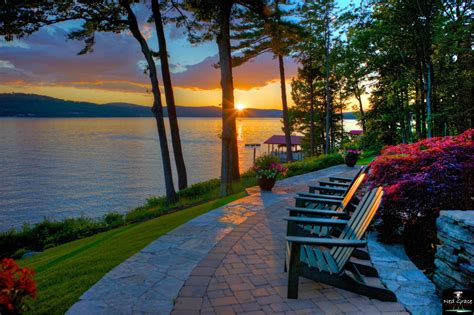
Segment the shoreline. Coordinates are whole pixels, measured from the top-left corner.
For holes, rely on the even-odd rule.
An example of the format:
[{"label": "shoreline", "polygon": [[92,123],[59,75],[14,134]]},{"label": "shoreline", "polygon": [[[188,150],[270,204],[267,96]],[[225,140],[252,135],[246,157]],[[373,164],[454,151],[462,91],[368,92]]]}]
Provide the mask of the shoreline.
[{"label": "shoreline", "polygon": [[[220,198],[220,180],[215,179],[198,183],[178,192],[178,201],[174,204],[168,205],[164,197],[154,197],[147,200],[146,204],[121,214],[117,212],[110,212],[96,219],[85,216],[53,221],[44,220],[36,224],[26,225],[20,230],[0,232],[0,253],[5,257],[21,258],[26,253],[39,251],[103,232],[131,224],[147,221],[167,214],[169,210],[176,212],[182,211],[201,203],[209,202]],[[286,176],[282,179],[315,171],[343,163],[342,157],[339,153],[309,158],[287,165],[289,170]],[[243,173],[239,182],[234,183],[234,193],[243,192],[246,188],[257,185],[255,173],[251,170]]]}]

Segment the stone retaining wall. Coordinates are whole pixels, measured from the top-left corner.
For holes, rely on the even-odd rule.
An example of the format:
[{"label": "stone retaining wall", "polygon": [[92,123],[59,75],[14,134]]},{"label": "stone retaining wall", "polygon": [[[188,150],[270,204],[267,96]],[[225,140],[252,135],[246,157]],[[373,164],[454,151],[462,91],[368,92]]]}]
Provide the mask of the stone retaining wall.
[{"label": "stone retaining wall", "polygon": [[468,289],[473,281],[474,269],[474,210],[462,211],[441,211],[440,216],[437,220],[438,235],[441,245],[438,245],[435,261],[436,269],[433,279],[439,290],[450,289]]}]

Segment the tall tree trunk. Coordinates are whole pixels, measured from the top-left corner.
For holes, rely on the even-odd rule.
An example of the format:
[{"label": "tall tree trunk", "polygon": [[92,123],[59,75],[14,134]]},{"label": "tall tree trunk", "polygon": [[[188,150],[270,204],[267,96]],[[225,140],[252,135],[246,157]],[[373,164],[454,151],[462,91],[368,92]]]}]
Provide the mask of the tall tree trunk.
[{"label": "tall tree trunk", "polygon": [[287,161],[291,161],[293,160],[291,140],[291,136],[289,123],[288,108],[286,90],[286,84],[284,66],[284,62],[283,57],[280,53],[278,56],[280,76],[281,90],[282,105],[283,113],[283,119],[285,138],[286,146],[287,154],[286,152]]},{"label": "tall tree trunk", "polygon": [[427,134],[426,125],[426,114],[425,99],[425,95],[426,91],[424,82],[423,77],[423,62],[421,62],[418,70],[419,72],[419,84],[421,92],[420,99],[421,100],[420,104],[421,124],[421,130],[422,138],[426,138]]},{"label": "tall tree trunk", "polygon": [[430,32],[431,28],[431,23],[433,16],[433,8],[436,2],[432,1],[425,1],[423,6],[418,5],[419,13],[420,15],[425,17],[425,20],[422,22],[420,36],[422,51],[422,61],[424,66],[425,74],[424,72],[426,87],[426,113],[427,133],[427,137],[430,138],[433,136],[432,101],[432,86],[433,72],[431,59],[432,51],[432,41]]},{"label": "tall tree trunk", "polygon": [[329,74],[329,42],[330,36],[329,23],[329,19],[328,12],[326,12],[326,29],[325,52],[325,69],[326,75],[325,79],[326,79],[325,85],[326,97],[326,137],[325,154],[328,154],[330,151],[330,147],[331,141],[330,137],[331,131],[331,110],[332,112],[331,105],[330,93]]},{"label": "tall tree trunk", "polygon": [[340,109],[341,121],[341,144],[344,138],[344,122],[343,111],[343,107],[342,105]]},{"label": "tall tree trunk", "polygon": [[164,89],[168,113],[173,150],[178,177],[178,186],[180,190],[187,187],[187,173],[182,149],[179,129],[172,83],[170,74],[167,50],[165,34],[164,33],[163,23],[158,0],[152,0],[152,9],[159,46],[159,51]]},{"label": "tall tree trunk", "polygon": [[355,92],[355,96],[358,101],[359,105],[359,110],[361,119],[360,119],[363,131],[366,132],[365,112],[364,111],[361,92],[359,88],[357,87],[356,86]]},{"label": "tall tree trunk", "polygon": [[406,108],[406,115],[405,115],[407,127],[407,136],[408,142],[412,143],[413,142],[412,123],[412,113],[413,112],[409,111],[410,106],[410,102],[409,98],[408,89],[409,88],[405,87],[404,92],[404,94],[402,94],[406,97],[403,99],[405,108]]},{"label": "tall tree trunk", "polygon": [[129,1],[125,0],[121,0],[120,3],[125,9],[127,13],[127,17],[131,33],[139,43],[143,54],[147,62],[154,100],[152,108],[156,121],[159,138],[162,161],[166,193],[167,201],[172,202],[176,200],[176,193],[174,187],[172,173],[171,163],[167,141],[165,126],[163,115],[163,109],[159,87],[155,63],[147,43],[140,31],[136,17],[130,6]]},{"label": "tall tree trunk", "polygon": [[420,109],[421,111],[421,116],[422,126],[421,124],[422,130],[422,137],[425,138],[427,137],[427,133],[426,118],[426,109],[424,106]]},{"label": "tall tree trunk", "polygon": [[333,120],[334,119],[334,115],[332,115],[331,126],[331,140],[330,144],[331,144],[330,152],[332,152],[334,148],[334,145],[336,141],[336,135],[335,124]]},{"label": "tall tree trunk", "polygon": [[427,83],[426,94],[426,109],[427,131],[427,137],[430,138],[432,137],[432,130],[433,126],[432,115],[432,65],[430,59],[427,64],[426,83]]},{"label": "tall tree trunk", "polygon": [[232,4],[221,2],[220,14],[219,33],[217,37],[217,43],[219,52],[219,56],[221,76],[222,98],[222,120],[223,124],[222,133],[222,151],[221,174],[221,195],[227,195],[232,193],[232,182],[239,179],[239,170],[236,125],[236,115],[234,105],[233,83],[230,40],[230,16]]},{"label": "tall tree trunk", "polygon": [[[325,138],[326,140],[325,132],[325,128],[321,128],[321,144],[322,145],[318,146],[318,154],[323,154],[325,151]],[[324,126],[325,120],[324,113],[321,112],[319,116],[320,125],[323,126]]]},{"label": "tall tree trunk", "polygon": [[398,90],[397,91],[397,102],[400,109],[398,115],[398,119],[400,124],[402,140],[402,143],[407,143],[406,131],[405,116],[405,110],[403,104],[403,92]]},{"label": "tall tree trunk", "polygon": [[[472,110],[472,101],[474,97],[473,78],[471,74],[470,76],[462,78],[458,83],[458,91],[456,99],[459,107],[461,110],[471,108],[471,109],[464,119],[456,119],[456,123],[453,122],[456,127],[458,132],[461,132],[474,127],[474,110]],[[463,32],[465,36],[458,36],[456,53],[457,57],[458,70],[464,71],[468,69],[472,69],[472,65],[474,64],[474,56],[472,53],[472,32]],[[452,33],[458,33],[458,29],[463,29],[463,24],[468,23],[471,19],[472,6],[467,8],[462,12],[461,7],[464,2],[458,1],[455,4],[457,21],[455,19],[456,25]]]},{"label": "tall tree trunk", "polygon": [[420,109],[421,105],[421,95],[419,86],[415,79],[415,124],[417,141],[421,139],[421,113]]},{"label": "tall tree trunk", "polygon": [[315,113],[314,106],[314,97],[313,80],[311,76],[309,84],[310,82],[310,154],[311,156],[315,155],[315,141],[314,122],[314,111]]}]

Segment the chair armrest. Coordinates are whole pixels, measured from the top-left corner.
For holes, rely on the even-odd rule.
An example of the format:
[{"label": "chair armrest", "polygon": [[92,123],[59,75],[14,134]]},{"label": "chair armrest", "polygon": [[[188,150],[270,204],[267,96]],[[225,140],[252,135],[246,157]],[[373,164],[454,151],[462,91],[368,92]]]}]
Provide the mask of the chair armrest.
[{"label": "chair armrest", "polygon": [[298,197],[299,196],[311,198],[329,199],[333,200],[331,199],[342,201],[344,198],[344,196],[338,195],[318,194],[318,193],[299,192],[297,192]]},{"label": "chair armrest", "polygon": [[318,190],[322,191],[321,190],[325,191],[336,192],[345,193],[347,189],[342,188],[332,187],[316,185],[317,186],[309,186],[310,190],[311,191]]},{"label": "chair armrest", "polygon": [[341,204],[341,200],[332,199],[326,198],[312,198],[311,196],[307,196],[306,193],[298,193],[295,197],[296,200],[300,200],[313,203],[326,204],[335,205],[339,205]]},{"label": "chair armrest", "polygon": [[328,247],[348,247],[361,248],[367,246],[367,241],[359,240],[333,239],[335,238],[319,238],[307,237],[287,236],[286,239],[287,242],[296,243],[302,245],[320,245]]},{"label": "chair armrest", "polygon": [[291,222],[309,225],[326,226],[335,226],[342,225],[342,226],[346,225],[350,221],[346,220],[336,219],[314,218],[305,217],[289,216],[288,216],[283,219],[289,222]]},{"label": "chair armrest", "polygon": [[329,181],[334,181],[347,182],[351,182],[355,179],[354,178],[338,176],[330,176],[329,179]]},{"label": "chair armrest", "polygon": [[[336,199],[342,201],[344,198],[344,196],[340,195],[322,194],[316,193],[309,193],[303,192],[300,194],[310,196],[315,198],[332,199]],[[298,192],[297,194],[299,194]]]},{"label": "chair armrest", "polygon": [[323,216],[329,216],[342,217],[344,218],[349,216],[344,212],[341,212],[333,210],[328,210],[316,209],[297,207],[289,207],[286,209],[290,212],[290,216],[292,216],[291,213],[296,212],[294,213],[303,214],[311,214]]},{"label": "chair armrest", "polygon": [[327,186],[325,185],[338,187],[345,188],[346,188],[350,186],[350,183],[343,183],[328,181],[319,181],[319,184],[322,186]]}]

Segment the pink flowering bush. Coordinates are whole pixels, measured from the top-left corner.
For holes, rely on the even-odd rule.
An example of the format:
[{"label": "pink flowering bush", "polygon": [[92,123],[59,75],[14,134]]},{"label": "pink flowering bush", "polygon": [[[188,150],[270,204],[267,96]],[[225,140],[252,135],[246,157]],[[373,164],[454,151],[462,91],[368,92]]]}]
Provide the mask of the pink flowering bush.
[{"label": "pink flowering bush", "polygon": [[383,240],[389,242],[403,242],[409,255],[422,266],[429,267],[433,262],[433,256],[437,240],[435,222],[440,210],[452,210],[473,209],[473,201],[474,189],[472,184],[474,177],[474,146],[473,142],[474,130],[470,129],[457,136],[430,138],[411,144],[402,144],[385,148],[377,159],[370,164],[371,169],[369,180],[372,186],[384,185],[385,194],[384,201],[379,212],[380,221],[379,230]]}]

